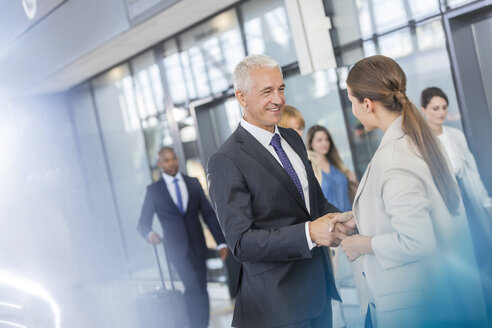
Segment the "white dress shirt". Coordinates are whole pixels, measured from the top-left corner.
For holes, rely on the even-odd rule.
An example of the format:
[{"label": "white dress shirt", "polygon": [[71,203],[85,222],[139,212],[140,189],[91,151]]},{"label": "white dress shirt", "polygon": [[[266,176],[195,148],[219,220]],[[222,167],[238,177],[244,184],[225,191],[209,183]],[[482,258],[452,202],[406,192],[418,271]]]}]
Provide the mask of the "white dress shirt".
[{"label": "white dress shirt", "polygon": [[174,181],[174,179],[178,179],[178,184],[180,191],[182,202],[183,207],[183,211],[186,212],[189,197],[187,188],[182,175],[179,171],[174,177],[165,173],[162,173],[162,175],[163,179],[166,184],[167,188],[174,203],[177,205],[177,198],[176,189]]},{"label": "white dress shirt", "polygon": [[[281,145],[300,180],[304,196],[305,204],[308,211],[310,213],[309,191],[309,187],[306,170],[302,161],[299,156],[281,135],[276,125],[275,128],[275,133],[279,134],[281,141]],[[274,148],[270,143],[274,135],[275,134],[256,126],[244,120],[244,117],[239,124],[247,131],[262,145],[270,152],[279,163],[279,164],[283,166]],[[309,222],[305,222],[305,230],[307,242],[310,250],[317,245],[311,241],[309,231]]]},{"label": "white dress shirt", "polygon": [[[174,179],[178,179],[178,184],[180,191],[183,208],[183,211],[186,212],[189,196],[187,188],[182,175],[179,171],[174,177],[165,173],[162,173],[163,180],[165,182],[170,195],[173,201],[177,205],[177,197],[175,184]],[[217,246],[218,251],[219,250],[227,246],[227,244],[223,243]],[[150,237],[150,234],[154,231],[151,231],[148,237]]]}]

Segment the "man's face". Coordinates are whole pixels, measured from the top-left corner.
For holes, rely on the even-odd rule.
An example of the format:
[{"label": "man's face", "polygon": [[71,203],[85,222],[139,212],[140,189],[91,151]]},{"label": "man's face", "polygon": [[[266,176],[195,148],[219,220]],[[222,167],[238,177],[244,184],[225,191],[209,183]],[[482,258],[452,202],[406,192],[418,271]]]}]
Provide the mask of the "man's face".
[{"label": "man's face", "polygon": [[175,176],[177,174],[179,167],[179,163],[175,154],[174,151],[170,150],[163,150],[159,156],[158,165],[159,169],[163,172],[171,176]]},{"label": "man's face", "polygon": [[284,91],[285,87],[281,73],[278,68],[261,68],[250,72],[250,90],[246,92],[239,90],[236,91],[236,97],[244,109],[244,119],[248,122],[254,125],[274,133],[275,125],[281,120],[281,115],[285,102]]}]

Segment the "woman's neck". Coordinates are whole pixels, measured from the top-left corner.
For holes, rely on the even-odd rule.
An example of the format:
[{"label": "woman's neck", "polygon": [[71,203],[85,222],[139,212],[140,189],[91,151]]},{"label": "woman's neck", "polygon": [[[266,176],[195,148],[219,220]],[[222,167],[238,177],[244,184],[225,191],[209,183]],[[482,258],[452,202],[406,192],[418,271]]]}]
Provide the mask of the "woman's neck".
[{"label": "woman's neck", "polygon": [[316,153],[318,160],[319,163],[322,164],[329,164],[329,161],[325,154],[317,153]]},{"label": "woman's neck", "polygon": [[400,113],[396,112],[386,111],[387,112],[380,116],[379,121],[378,128],[379,128],[384,132],[386,132],[388,128],[392,125],[392,123],[400,117]]},{"label": "woman's neck", "polygon": [[428,122],[429,126],[435,135],[441,135],[443,132],[443,126],[440,124],[435,124]]}]

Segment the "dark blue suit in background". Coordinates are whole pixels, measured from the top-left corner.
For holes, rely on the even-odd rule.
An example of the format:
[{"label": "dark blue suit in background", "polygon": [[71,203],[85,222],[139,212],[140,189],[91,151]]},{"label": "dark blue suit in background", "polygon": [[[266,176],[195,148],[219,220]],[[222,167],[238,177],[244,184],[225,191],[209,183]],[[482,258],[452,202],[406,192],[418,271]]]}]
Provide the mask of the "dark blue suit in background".
[{"label": "dark blue suit in background", "polygon": [[225,243],[225,239],[219,226],[215,213],[206,197],[198,180],[183,174],[183,178],[188,191],[188,203],[184,213],[181,213],[171,197],[165,181],[161,178],[156,182],[148,186],[138,226],[139,233],[147,240],[149,234],[152,230],[152,223],[155,212],[163,228],[163,242],[170,260],[176,269],[185,287],[185,298],[191,327],[207,327],[209,319],[209,303],[206,285],[206,262],[207,248],[199,216],[200,212],[204,220],[218,244]]}]

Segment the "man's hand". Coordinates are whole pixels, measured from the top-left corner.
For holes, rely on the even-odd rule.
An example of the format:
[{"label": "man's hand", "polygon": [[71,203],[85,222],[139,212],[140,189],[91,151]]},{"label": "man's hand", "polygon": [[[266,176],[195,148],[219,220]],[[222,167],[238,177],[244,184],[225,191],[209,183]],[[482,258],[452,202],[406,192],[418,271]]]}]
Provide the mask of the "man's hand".
[{"label": "man's hand", "polygon": [[162,239],[159,234],[158,234],[155,232],[151,232],[148,238],[149,242],[156,245],[161,243]]},{"label": "man's hand", "polygon": [[229,252],[229,248],[228,247],[224,247],[222,248],[218,251],[221,259],[223,262],[227,257]]},{"label": "man's hand", "polygon": [[358,232],[357,229],[354,217],[352,211],[348,211],[343,213],[334,215],[330,223],[330,230],[332,231],[337,230],[341,232],[346,235],[350,236],[353,235]]},{"label": "man's hand", "polygon": [[334,217],[334,213],[330,213],[313,221],[309,222],[309,230],[310,236],[312,241],[318,245],[322,246],[337,247],[343,239],[347,237],[347,235],[337,230],[331,228],[330,223],[333,217]]}]

